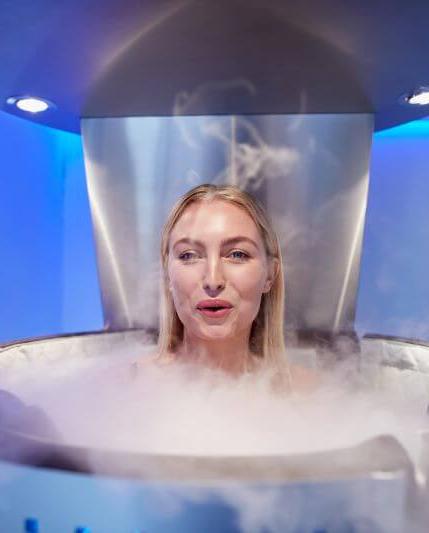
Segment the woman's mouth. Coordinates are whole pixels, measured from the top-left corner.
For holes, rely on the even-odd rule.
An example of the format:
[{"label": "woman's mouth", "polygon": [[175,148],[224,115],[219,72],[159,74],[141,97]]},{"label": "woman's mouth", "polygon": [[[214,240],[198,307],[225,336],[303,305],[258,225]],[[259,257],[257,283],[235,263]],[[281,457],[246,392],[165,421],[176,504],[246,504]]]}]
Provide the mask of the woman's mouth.
[{"label": "woman's mouth", "polygon": [[200,313],[207,317],[214,318],[222,318],[228,315],[229,313],[232,309],[231,307],[205,307],[201,308],[197,308]]},{"label": "woman's mouth", "polygon": [[204,300],[199,302],[197,306],[197,310],[206,317],[213,318],[222,318],[228,315],[231,310],[233,306],[229,301],[225,300],[217,299],[211,300]]}]

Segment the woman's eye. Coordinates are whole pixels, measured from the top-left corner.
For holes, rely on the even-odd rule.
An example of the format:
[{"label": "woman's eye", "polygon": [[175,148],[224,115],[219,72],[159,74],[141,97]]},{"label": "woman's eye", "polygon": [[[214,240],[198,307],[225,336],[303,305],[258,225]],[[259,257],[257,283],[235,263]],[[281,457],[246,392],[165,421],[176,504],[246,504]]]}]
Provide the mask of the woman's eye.
[{"label": "woman's eye", "polygon": [[184,261],[188,261],[197,257],[195,253],[191,252],[185,252],[179,255],[179,259],[183,260]]},{"label": "woman's eye", "polygon": [[[238,250],[233,250],[227,257],[231,257],[236,260],[241,261],[247,260],[250,256],[248,254],[242,251]],[[183,252],[178,256],[181,261],[185,262],[189,262],[193,260],[198,259],[199,255],[197,253],[193,252]]]},{"label": "woman's eye", "polygon": [[239,250],[232,251],[230,255],[234,255],[233,259],[244,260],[250,257],[249,256],[249,255]]}]

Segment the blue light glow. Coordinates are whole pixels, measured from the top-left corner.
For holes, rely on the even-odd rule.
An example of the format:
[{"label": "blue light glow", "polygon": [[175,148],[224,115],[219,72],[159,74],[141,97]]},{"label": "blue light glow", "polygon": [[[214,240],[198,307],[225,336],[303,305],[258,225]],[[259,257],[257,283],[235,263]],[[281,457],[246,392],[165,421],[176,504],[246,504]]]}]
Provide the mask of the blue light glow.
[{"label": "blue light glow", "polygon": [[413,121],[391,128],[386,129],[375,133],[375,139],[382,138],[404,138],[408,137],[412,138],[423,137],[429,137],[429,118],[422,119]]}]

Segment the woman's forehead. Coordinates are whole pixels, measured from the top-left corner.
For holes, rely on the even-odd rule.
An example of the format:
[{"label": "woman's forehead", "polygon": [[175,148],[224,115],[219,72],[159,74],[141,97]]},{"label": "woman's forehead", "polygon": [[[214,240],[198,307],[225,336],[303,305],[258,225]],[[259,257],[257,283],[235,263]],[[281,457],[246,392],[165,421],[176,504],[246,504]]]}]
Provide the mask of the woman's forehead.
[{"label": "woman's forehead", "polygon": [[222,237],[229,236],[243,235],[260,241],[261,239],[257,226],[248,212],[241,208],[231,203],[219,200],[203,201],[194,203],[187,207],[176,223],[170,235],[171,242],[184,237],[196,238],[201,237],[214,237],[218,235]]}]

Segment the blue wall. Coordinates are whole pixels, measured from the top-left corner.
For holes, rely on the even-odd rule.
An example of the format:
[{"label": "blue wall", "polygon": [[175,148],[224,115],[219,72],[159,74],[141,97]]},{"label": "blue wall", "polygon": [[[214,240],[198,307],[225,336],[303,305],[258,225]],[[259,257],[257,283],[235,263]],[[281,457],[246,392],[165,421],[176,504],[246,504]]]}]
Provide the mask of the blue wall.
[{"label": "blue wall", "polygon": [[4,113],[0,113],[0,152],[1,156],[0,187],[0,342],[27,337],[97,329],[102,328],[102,318],[92,234],[84,177],[83,157],[80,136],[47,128]]},{"label": "blue wall", "polygon": [[[1,157],[0,190],[0,342],[36,336],[102,329],[102,316],[92,232],[86,188],[80,136],[43,127],[16,117],[0,113],[0,151]],[[375,134],[372,153],[369,195],[356,322],[358,333],[370,332],[429,339],[429,120],[421,120]]]},{"label": "blue wall", "polygon": [[424,339],[429,340],[429,120],[425,119],[380,132],[374,135],[370,176],[370,184],[362,262],[356,325],[360,333],[370,332]]}]

